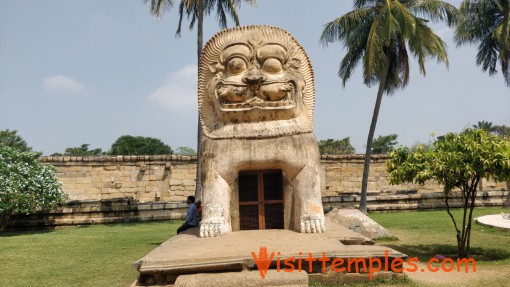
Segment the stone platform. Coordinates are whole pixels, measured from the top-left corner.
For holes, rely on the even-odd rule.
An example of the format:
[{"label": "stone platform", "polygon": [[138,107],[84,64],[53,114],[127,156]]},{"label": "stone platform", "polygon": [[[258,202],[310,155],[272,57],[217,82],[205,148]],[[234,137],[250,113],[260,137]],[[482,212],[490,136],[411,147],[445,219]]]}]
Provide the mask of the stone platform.
[{"label": "stone platform", "polygon": [[506,214],[502,213],[501,214],[487,215],[475,218],[475,221],[480,224],[483,225],[492,227],[507,231],[510,231],[510,214]]},{"label": "stone platform", "polygon": [[[406,255],[386,247],[369,245],[344,245],[341,241],[348,244],[373,244],[373,241],[331,221],[327,221],[326,225],[328,232],[324,234],[305,234],[287,230],[260,230],[240,231],[215,238],[198,238],[198,228],[190,229],[168,240],[133,264],[140,273],[139,279],[131,286],[242,286],[247,278],[251,278],[252,286],[307,286],[309,276],[318,281],[329,281],[368,280],[368,274],[362,271],[358,272],[331,272],[330,264],[327,264],[326,273],[322,273],[323,264],[317,261],[309,265],[304,259],[309,257],[311,252],[313,258],[320,258],[324,256],[331,259],[329,263],[336,258],[359,258],[366,261],[370,258],[380,258],[383,263],[390,265],[395,258],[405,258]],[[257,259],[263,257],[263,248],[267,249],[268,259],[274,251],[274,256],[271,262],[266,278],[262,279],[252,253],[252,251]],[[284,264],[284,260],[291,257],[295,257],[294,265],[294,272],[284,272],[284,268],[290,267]],[[388,278],[395,274],[381,271],[375,278]],[[300,257],[303,271],[299,272],[297,262]],[[388,259],[384,261],[386,252]]]}]

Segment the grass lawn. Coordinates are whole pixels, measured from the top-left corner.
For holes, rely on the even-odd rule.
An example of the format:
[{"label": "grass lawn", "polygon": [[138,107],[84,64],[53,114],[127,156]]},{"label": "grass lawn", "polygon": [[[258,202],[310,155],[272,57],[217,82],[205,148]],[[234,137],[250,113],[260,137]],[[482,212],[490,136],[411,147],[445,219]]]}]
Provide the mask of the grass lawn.
[{"label": "grass lawn", "polygon": [[[427,260],[438,254],[450,257],[456,257],[457,253],[457,246],[454,226],[450,218],[445,210],[439,210],[435,211],[425,211],[390,213],[370,213],[369,216],[383,226],[391,231],[398,240],[380,240],[377,244],[388,246],[398,250],[412,257],[416,256],[423,260]],[[481,266],[506,265],[510,267],[510,232],[479,225],[473,222],[472,226],[471,245],[471,256],[477,260]],[[492,214],[497,214],[502,212],[510,213],[510,210],[499,208],[475,208],[473,212],[475,217]],[[462,211],[458,209],[453,212],[458,224]]]},{"label": "grass lawn", "polygon": [[165,221],[163,222],[151,222],[71,227],[55,230],[46,230],[6,232],[0,235],[0,256],[2,263],[0,270],[0,286],[128,286],[137,278],[138,274],[131,266],[133,262],[144,256],[150,251],[172,236],[180,225],[181,221]]},{"label": "grass lawn", "polygon": [[[447,257],[456,258],[457,248],[454,226],[450,218],[445,210],[432,211],[393,212],[389,213],[370,213],[369,216],[386,228],[397,238],[380,239],[376,244],[390,247],[406,254],[410,257],[418,257],[423,263],[439,254]],[[414,281],[413,276],[403,281],[383,281],[367,283],[349,284],[316,284],[312,286],[323,287],[354,286],[415,286],[419,287],[430,286],[474,286],[481,287],[510,286],[510,232],[486,227],[473,223],[471,241],[471,256],[477,260],[477,273],[470,273],[470,279],[459,282],[466,274],[454,272],[447,274],[448,278],[444,278],[449,282],[436,283],[441,281],[444,274],[434,273],[427,273],[425,281]],[[510,210],[497,207],[493,208],[475,208],[474,217],[504,212],[510,214]],[[461,210],[456,210],[452,213],[458,218],[461,214]]]},{"label": "grass lawn", "polygon": [[[0,235],[0,256],[2,263],[0,270],[0,286],[128,286],[137,278],[137,272],[131,268],[131,264],[172,236],[182,221],[165,221],[153,222],[71,227],[54,230],[20,231],[6,232]],[[370,213],[371,217],[391,231],[397,239],[381,240],[376,244],[385,245],[405,253],[411,257],[416,256],[425,261],[438,254],[455,257],[456,251],[455,232],[446,211],[427,211],[420,212]],[[497,276],[485,276],[469,282],[469,286],[510,286],[510,233],[473,224],[472,239],[472,254],[477,260],[478,270],[493,270]],[[408,280],[401,282],[375,282],[368,284],[359,284],[355,286],[438,286],[433,284],[418,283]],[[475,208],[475,216],[498,213],[505,211],[500,208]],[[341,285],[321,285],[314,286],[343,286]]]}]

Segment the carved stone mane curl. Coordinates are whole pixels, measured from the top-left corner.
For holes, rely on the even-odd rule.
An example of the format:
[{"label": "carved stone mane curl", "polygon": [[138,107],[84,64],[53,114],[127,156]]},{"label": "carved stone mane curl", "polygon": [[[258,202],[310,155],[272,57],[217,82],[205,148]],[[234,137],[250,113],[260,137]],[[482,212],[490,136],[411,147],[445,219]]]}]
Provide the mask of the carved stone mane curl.
[{"label": "carved stone mane curl", "polygon": [[[315,99],[314,78],[312,67],[308,57],[300,44],[286,31],[277,27],[265,26],[242,26],[221,31],[211,38],[203,49],[199,69],[199,75],[198,92],[200,120],[205,136],[215,139],[240,138],[268,138],[288,135],[292,135],[313,132],[313,115]],[[300,110],[296,117],[291,119],[267,120],[263,118],[250,122],[225,122],[216,115],[214,108],[214,97],[208,94],[208,85],[217,74],[211,67],[218,62],[224,49],[235,43],[248,43],[255,33],[266,43],[276,44],[286,47],[289,59],[297,59],[300,64],[296,71],[304,78],[305,85],[300,98]]]}]

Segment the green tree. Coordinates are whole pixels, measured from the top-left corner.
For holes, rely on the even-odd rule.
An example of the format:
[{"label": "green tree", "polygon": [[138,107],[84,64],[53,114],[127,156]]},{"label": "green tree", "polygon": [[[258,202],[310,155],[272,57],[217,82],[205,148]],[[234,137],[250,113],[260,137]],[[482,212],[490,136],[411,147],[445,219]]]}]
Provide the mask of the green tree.
[{"label": "green tree", "polygon": [[[218,24],[222,29],[227,28],[227,15],[231,16],[234,21],[236,26],[240,25],[237,9],[239,8],[242,2],[246,2],[254,6],[257,0],[181,0],[179,7],[179,24],[175,35],[180,36],[183,17],[185,14],[190,21],[189,29],[191,30],[197,22],[197,63],[200,63],[200,57],[203,46],[203,20],[205,15],[208,15],[215,10],[217,15]],[[143,0],[149,3],[150,12],[159,18],[164,10],[168,10],[173,7],[174,0]],[[197,157],[196,187],[195,194],[196,198],[200,200],[202,191],[201,174],[201,163],[199,157]],[[198,115],[197,142],[197,152],[200,156],[201,148],[201,138],[202,134],[200,122],[200,118]]]},{"label": "green tree", "polygon": [[341,140],[336,140],[332,139],[320,140],[318,143],[320,154],[329,154],[333,155],[346,154],[354,154],[355,150],[353,146],[351,145],[350,141],[350,137],[347,137]]},{"label": "green tree", "polygon": [[33,213],[39,209],[52,209],[57,205],[64,202],[66,197],[55,175],[55,169],[52,165],[42,164],[39,160],[41,153],[37,152],[23,151],[10,147],[4,145],[0,145],[0,232],[4,229],[10,221],[13,215],[18,214],[28,214]]},{"label": "green tree", "polygon": [[475,129],[481,129],[485,130],[490,133],[494,131],[494,128],[492,122],[484,121],[478,121],[478,123],[471,126]]},{"label": "green tree", "polygon": [[197,154],[195,150],[190,147],[178,147],[176,150],[175,154],[182,155],[195,155]]},{"label": "green tree", "polygon": [[510,127],[509,127],[505,125],[497,125],[493,127],[494,133],[495,133],[500,136],[510,136]]},{"label": "green tree", "polygon": [[22,151],[30,151],[33,149],[32,148],[28,146],[25,140],[19,135],[18,135],[16,130],[11,130],[8,129],[0,131],[0,146],[7,146]]},{"label": "green tree", "polygon": [[[406,147],[402,147],[393,152],[391,159],[387,161],[387,169],[390,174],[390,184],[413,183],[423,185],[430,180],[442,184],[448,213],[456,230],[456,235],[459,257],[467,257],[470,249],[470,240],[472,217],[477,191],[478,184],[482,178],[491,178],[497,181],[505,181],[510,180],[510,141],[489,134],[483,129],[468,129],[459,134],[449,133],[433,143],[433,148],[427,150],[420,148],[412,150]],[[456,219],[450,211],[449,201],[456,187],[461,193],[463,213],[460,219]]]},{"label": "green tree", "polygon": [[384,136],[380,136],[373,140],[372,145],[372,153],[375,154],[388,154],[392,151],[393,151],[396,145],[398,144],[397,139],[398,135],[396,134],[392,134]]},{"label": "green tree", "polygon": [[83,144],[79,147],[72,147],[66,148],[64,154],[56,153],[52,154],[52,156],[64,156],[62,155],[69,156],[96,156],[105,155],[106,153],[100,148],[98,148],[90,150],[88,149],[90,145],[91,144]]},{"label": "green tree", "polygon": [[476,58],[477,65],[482,67],[482,70],[492,76],[497,73],[497,64],[499,62],[506,85],[510,87],[510,73],[509,69],[510,61],[510,31],[509,27],[510,21],[510,0],[464,0],[459,8],[462,16],[455,30],[455,40],[457,45],[470,44],[478,44],[478,52]]},{"label": "green tree", "polygon": [[320,40],[323,45],[336,41],[343,41],[348,51],[341,62],[338,74],[342,81],[344,86],[360,61],[362,62],[364,83],[368,86],[379,85],[377,96],[367,140],[361,193],[360,210],[366,214],[366,194],[373,139],[383,94],[391,94],[406,86],[409,80],[409,52],[417,59],[420,72],[425,75],[425,59],[430,58],[436,58],[438,62],[443,62],[448,66],[448,61],[444,42],[427,25],[428,21],[425,17],[435,20],[446,21],[449,26],[455,23],[458,11],[454,6],[443,1],[435,0],[412,1],[404,0],[354,0],[354,10],[328,23],[324,27]]},{"label": "green tree", "polygon": [[173,154],[173,150],[159,139],[148,137],[125,135],[123,135],[116,140],[112,145],[110,150],[108,154],[113,155],[154,155]]}]

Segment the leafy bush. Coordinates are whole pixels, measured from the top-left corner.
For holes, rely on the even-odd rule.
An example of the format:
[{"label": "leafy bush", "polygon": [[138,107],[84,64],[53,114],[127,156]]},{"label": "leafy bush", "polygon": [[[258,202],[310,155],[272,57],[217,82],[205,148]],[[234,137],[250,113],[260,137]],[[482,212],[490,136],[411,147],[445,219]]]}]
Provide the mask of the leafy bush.
[{"label": "leafy bush", "polygon": [[28,214],[33,213],[39,209],[52,209],[60,203],[63,203],[66,198],[60,183],[55,176],[55,169],[52,165],[42,164],[39,160],[41,153],[18,150],[4,145],[0,145],[0,231],[5,228],[14,214]]},{"label": "leafy bush", "polygon": [[[478,185],[482,178],[491,178],[497,181],[510,181],[510,140],[489,134],[485,129],[467,129],[461,133],[449,133],[437,139],[433,144],[431,148],[425,149],[419,146],[412,150],[406,147],[399,148],[392,153],[391,159],[387,161],[387,165],[391,184],[414,183],[422,185],[431,180],[443,185],[447,211],[451,218],[455,228],[459,257],[467,257],[470,249],[471,226]],[[449,200],[455,189],[459,189],[462,197],[463,209],[462,217],[456,219],[450,210]]]}]

